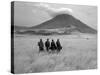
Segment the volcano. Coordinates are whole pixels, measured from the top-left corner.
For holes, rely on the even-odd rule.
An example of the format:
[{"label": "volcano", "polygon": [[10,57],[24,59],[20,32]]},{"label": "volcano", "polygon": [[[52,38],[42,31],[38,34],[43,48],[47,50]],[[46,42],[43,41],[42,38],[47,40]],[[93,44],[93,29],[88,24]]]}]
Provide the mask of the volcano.
[{"label": "volcano", "polygon": [[44,29],[49,29],[47,30],[52,29],[60,29],[58,28],[70,29],[67,31],[74,31],[72,30],[76,31],[75,30],[82,33],[96,33],[98,32],[94,29],[85,24],[76,18],[71,15],[67,14],[61,14],[59,15],[58,15],[51,19],[36,26],[32,27],[29,28],[32,29],[39,29],[43,30]]}]

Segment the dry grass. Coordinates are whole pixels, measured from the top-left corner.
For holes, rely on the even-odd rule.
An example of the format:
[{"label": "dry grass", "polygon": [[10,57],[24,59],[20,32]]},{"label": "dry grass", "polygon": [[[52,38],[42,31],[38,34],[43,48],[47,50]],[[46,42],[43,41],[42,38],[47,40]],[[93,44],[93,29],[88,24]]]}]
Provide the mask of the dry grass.
[{"label": "dry grass", "polygon": [[[90,38],[90,36],[88,40],[84,38],[75,36],[60,35],[62,36],[31,36],[19,37],[15,37],[15,41],[14,45],[15,49],[14,51],[15,55],[15,73],[28,73],[33,72],[31,73],[40,72],[45,72],[60,71],[77,70],[94,69],[98,68],[97,67],[97,40],[94,36]],[[49,54],[46,52],[40,53],[39,55],[38,50],[38,48],[37,43],[40,38],[44,38],[43,39],[44,42],[47,38],[47,37],[51,39],[52,38],[56,40],[58,37],[61,41],[61,43],[63,47],[62,51],[58,54],[54,53],[56,54]]]}]

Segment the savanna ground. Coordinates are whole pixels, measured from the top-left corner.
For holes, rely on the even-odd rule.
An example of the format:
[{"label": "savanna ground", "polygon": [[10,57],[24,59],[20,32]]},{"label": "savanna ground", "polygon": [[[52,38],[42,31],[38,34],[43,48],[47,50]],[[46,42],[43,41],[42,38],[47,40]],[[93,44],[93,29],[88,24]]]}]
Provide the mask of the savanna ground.
[{"label": "savanna ground", "polygon": [[[97,67],[97,39],[96,35],[84,35],[80,36],[76,35],[54,35],[48,36],[32,35],[27,35],[23,36],[15,36],[14,39],[14,59],[15,73],[28,73],[45,72],[60,71],[77,70],[94,69],[98,68]],[[59,38],[62,46],[63,48],[61,52],[57,54],[58,53],[49,54],[46,52],[39,53],[38,51],[39,51],[37,44],[37,43],[40,39],[41,38],[42,38],[44,42],[45,42],[48,37],[50,40],[50,42],[53,38],[56,41],[57,38]]]}]

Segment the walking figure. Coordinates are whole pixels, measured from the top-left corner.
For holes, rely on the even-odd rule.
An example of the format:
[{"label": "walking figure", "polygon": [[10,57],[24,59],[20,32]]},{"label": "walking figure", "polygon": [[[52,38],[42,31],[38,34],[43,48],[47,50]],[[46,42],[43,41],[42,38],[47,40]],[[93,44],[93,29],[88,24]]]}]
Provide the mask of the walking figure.
[{"label": "walking figure", "polygon": [[58,38],[56,42],[57,50],[59,53],[62,48],[61,44]]},{"label": "walking figure", "polygon": [[50,44],[50,42],[48,38],[47,41],[46,40],[45,45],[47,52],[49,52]]},{"label": "walking figure", "polygon": [[39,52],[44,51],[44,44],[41,38],[40,41],[38,43],[39,48]]},{"label": "walking figure", "polygon": [[54,40],[52,40],[50,49],[54,52],[57,48],[55,43]]}]

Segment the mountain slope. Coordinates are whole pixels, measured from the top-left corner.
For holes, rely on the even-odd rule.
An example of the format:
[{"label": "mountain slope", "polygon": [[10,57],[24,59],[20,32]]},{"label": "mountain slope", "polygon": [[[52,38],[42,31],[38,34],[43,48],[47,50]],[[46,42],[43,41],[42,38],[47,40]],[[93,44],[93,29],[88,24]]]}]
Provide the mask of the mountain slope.
[{"label": "mountain slope", "polygon": [[62,14],[58,15],[55,17],[41,24],[30,28],[31,29],[51,29],[64,28],[69,28],[73,26],[73,28],[74,26],[76,30],[82,33],[96,33],[98,32],[94,29],[85,24],[71,15],[67,14]]}]

